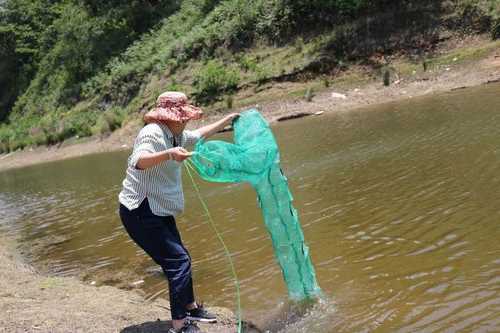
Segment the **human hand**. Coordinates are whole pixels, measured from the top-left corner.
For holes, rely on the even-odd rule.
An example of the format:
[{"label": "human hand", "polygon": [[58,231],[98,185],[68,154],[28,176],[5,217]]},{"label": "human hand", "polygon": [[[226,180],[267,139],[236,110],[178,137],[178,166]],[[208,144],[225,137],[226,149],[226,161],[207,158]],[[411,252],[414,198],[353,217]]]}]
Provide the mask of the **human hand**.
[{"label": "human hand", "polygon": [[224,126],[232,124],[240,115],[240,113],[230,113],[232,114],[228,114],[225,118],[224,116]]},{"label": "human hand", "polygon": [[181,162],[193,155],[193,153],[188,151],[185,149],[181,147],[176,147],[174,148],[168,149],[167,151],[169,158],[178,162]]}]

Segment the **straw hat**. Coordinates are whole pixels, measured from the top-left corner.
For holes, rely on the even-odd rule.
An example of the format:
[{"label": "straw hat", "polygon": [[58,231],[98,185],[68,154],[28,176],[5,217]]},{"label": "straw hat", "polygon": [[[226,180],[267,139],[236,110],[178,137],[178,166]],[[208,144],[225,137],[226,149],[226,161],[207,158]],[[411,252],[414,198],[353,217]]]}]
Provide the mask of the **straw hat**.
[{"label": "straw hat", "polygon": [[168,91],[163,93],[157,98],[156,107],[144,115],[144,120],[146,123],[185,122],[189,120],[201,119],[203,113],[201,109],[189,103],[187,97],[184,93],[171,91]]}]

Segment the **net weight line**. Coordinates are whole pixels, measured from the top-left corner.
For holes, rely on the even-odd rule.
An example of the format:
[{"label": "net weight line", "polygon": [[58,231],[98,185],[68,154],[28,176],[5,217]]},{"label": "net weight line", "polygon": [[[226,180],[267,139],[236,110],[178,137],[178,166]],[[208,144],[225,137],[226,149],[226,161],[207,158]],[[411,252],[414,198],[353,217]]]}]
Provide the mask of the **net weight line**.
[{"label": "net weight line", "polygon": [[238,333],[242,333],[241,306],[240,287],[233,260],[230,253],[228,248],[225,243],[223,238],[218,229],[210,213],[207,205],[202,196],[198,186],[193,176],[191,171],[195,171],[189,160],[184,160],[187,172],[192,183],[198,198],[208,218],[210,226],[216,235],[218,239],[224,250],[224,252],[230,266],[234,282],[236,292],[237,310]]}]

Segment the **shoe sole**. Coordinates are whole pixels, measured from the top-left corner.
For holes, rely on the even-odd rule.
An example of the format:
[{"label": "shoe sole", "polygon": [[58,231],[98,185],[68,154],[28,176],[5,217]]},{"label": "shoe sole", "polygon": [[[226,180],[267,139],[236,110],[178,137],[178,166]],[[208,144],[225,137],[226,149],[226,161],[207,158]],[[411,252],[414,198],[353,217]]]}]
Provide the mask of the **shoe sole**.
[{"label": "shoe sole", "polygon": [[217,321],[217,319],[212,319],[202,318],[196,317],[188,316],[186,317],[188,320],[201,322],[206,323],[216,323]]}]

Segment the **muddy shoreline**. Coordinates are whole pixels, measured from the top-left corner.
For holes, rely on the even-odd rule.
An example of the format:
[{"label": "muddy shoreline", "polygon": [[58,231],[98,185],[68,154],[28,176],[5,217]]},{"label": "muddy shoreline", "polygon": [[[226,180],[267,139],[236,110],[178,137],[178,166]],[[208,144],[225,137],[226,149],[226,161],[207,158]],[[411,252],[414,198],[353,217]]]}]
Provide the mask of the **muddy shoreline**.
[{"label": "muddy shoreline", "polygon": [[[84,283],[75,278],[67,277],[53,277],[36,272],[33,268],[25,264],[20,260],[12,242],[3,238],[0,241],[0,332],[54,332],[98,332],[143,333],[166,332],[170,326],[169,303],[162,298],[151,302],[147,301],[138,293],[107,286],[96,287]],[[235,332],[235,326],[234,317],[231,311],[226,308],[209,308],[218,315],[219,320],[218,324],[205,324],[199,326],[208,333],[223,332]]]}]

